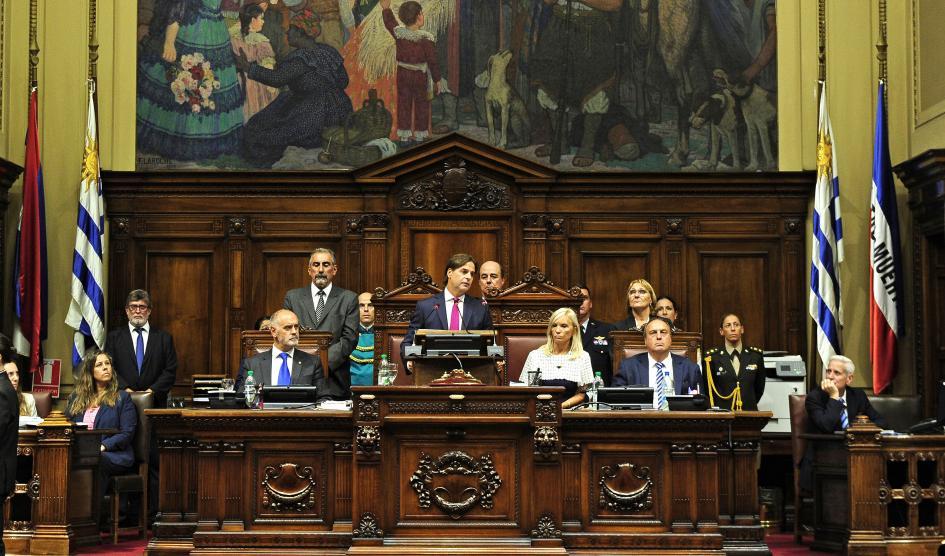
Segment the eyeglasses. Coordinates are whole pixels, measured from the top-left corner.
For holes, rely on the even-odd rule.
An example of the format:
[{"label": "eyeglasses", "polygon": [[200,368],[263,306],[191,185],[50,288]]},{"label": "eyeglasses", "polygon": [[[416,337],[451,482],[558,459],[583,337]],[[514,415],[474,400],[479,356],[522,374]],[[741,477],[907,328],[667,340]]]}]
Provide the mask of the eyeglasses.
[{"label": "eyeglasses", "polygon": [[127,304],[127,309],[132,312],[141,312],[141,313],[149,311],[150,307],[148,305],[138,304]]}]

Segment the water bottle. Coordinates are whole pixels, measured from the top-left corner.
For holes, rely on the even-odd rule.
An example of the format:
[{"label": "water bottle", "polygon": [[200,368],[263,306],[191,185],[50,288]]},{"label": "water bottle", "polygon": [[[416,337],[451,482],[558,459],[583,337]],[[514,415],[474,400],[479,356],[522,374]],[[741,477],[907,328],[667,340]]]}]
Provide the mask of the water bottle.
[{"label": "water bottle", "polygon": [[244,382],[244,390],[246,406],[251,409],[257,409],[259,406],[259,400],[257,383],[253,375],[253,370],[247,371],[247,376]]},{"label": "water bottle", "polygon": [[588,400],[591,405],[589,406],[594,409],[598,409],[597,400],[598,402],[598,389],[604,386],[602,376],[600,371],[596,371],[593,382],[591,384],[587,392]]},{"label": "water bottle", "polygon": [[387,354],[382,354],[380,363],[378,365],[378,385],[383,386],[393,385],[397,374],[397,368],[396,364],[389,362]]}]

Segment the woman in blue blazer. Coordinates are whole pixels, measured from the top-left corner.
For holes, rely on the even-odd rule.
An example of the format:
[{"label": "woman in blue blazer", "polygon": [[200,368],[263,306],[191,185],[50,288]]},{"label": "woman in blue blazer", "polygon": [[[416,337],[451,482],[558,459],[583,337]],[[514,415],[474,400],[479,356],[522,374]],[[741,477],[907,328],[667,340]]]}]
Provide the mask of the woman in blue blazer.
[{"label": "woman in blue blazer", "polygon": [[76,379],[75,388],[68,401],[66,413],[73,422],[86,424],[89,429],[115,429],[120,432],[102,437],[101,446],[102,455],[99,467],[99,499],[104,498],[105,490],[111,477],[131,471],[135,464],[133,445],[137,423],[137,414],[135,406],[128,393],[119,390],[117,376],[113,368],[111,358],[107,353],[94,349],[88,351],[80,365]]}]

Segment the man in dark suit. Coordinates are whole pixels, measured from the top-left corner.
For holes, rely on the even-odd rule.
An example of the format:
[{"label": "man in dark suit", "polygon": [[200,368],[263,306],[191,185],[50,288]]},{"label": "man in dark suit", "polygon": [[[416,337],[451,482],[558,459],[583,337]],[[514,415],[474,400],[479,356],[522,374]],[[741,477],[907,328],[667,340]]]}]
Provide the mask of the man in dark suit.
[{"label": "man in dark suit", "polygon": [[329,365],[329,378],[326,385],[327,391],[335,401],[350,399],[350,380],[349,357],[357,342],[358,336],[358,301],[356,293],[331,284],[338,269],[334,252],[327,248],[317,248],[311,253],[308,270],[312,282],[309,286],[288,291],[284,300],[284,307],[296,314],[303,329],[326,331],[331,332],[332,338],[328,351]]},{"label": "man in dark suit", "polygon": [[498,262],[489,260],[483,263],[479,268],[479,280],[480,290],[485,298],[491,289],[500,290],[504,289],[505,279],[504,271]]},{"label": "man in dark suit", "polygon": [[611,385],[613,374],[609,333],[614,329],[613,325],[592,319],[591,312],[593,306],[588,288],[580,285],[580,291],[585,297],[579,309],[578,318],[581,328],[583,348],[590,356],[593,371],[600,372],[606,386]]},{"label": "man in dark suit", "polygon": [[[18,429],[19,421],[19,407],[17,395],[6,373],[0,370],[0,501],[5,500],[14,490],[16,479]],[[14,353],[10,339],[0,333],[0,369],[4,363],[13,361]],[[5,554],[5,548],[3,543],[2,534],[0,534],[0,554]],[[0,533],[5,527],[5,521],[0,511]]]},{"label": "man in dark suit", "polygon": [[105,350],[111,357],[117,370],[119,387],[129,392],[142,391],[153,392],[156,409],[166,407],[168,393],[174,385],[178,363],[172,336],[168,332],[151,326],[149,320],[152,308],[151,299],[147,291],[136,289],[128,294],[125,307],[128,324],[110,331],[106,339]]},{"label": "man in dark suit", "polygon": [[830,434],[835,431],[844,430],[855,421],[858,415],[866,415],[873,423],[882,428],[887,428],[888,424],[884,417],[875,410],[870,403],[867,396],[862,390],[850,386],[855,369],[853,362],[845,356],[835,355],[828,362],[820,387],[813,390],[806,396],[805,407],[815,432]]},{"label": "man in dark suit", "polygon": [[[168,332],[151,326],[149,320],[152,308],[151,298],[147,290],[135,289],[127,295],[125,308],[128,321],[127,325],[110,331],[106,338],[105,351],[111,356],[117,375],[119,387],[129,392],[144,391],[153,393],[155,409],[166,407],[168,395],[175,382],[178,363],[172,336]],[[149,517],[154,516],[157,510],[157,491],[159,476],[159,462],[156,438],[152,434],[149,461]]]},{"label": "man in dark suit", "polygon": [[[756,411],[766,385],[766,377],[762,350],[756,347],[744,347],[742,341],[744,328],[738,315],[732,313],[724,314],[720,324],[719,333],[724,339],[724,345],[710,349],[705,354],[704,376],[711,381],[713,404],[719,407],[731,410],[735,409],[735,396],[730,395],[738,384],[743,411]],[[727,400],[722,398],[730,396]]]},{"label": "man in dark suit", "polygon": [[317,387],[319,400],[329,398],[321,362],[319,358],[296,348],[299,341],[299,319],[291,310],[282,309],[275,312],[270,318],[270,331],[273,338],[272,348],[244,360],[237,378],[237,390],[241,390],[248,371],[253,371],[254,380],[260,385],[313,385]]},{"label": "man in dark suit", "polygon": [[643,332],[647,352],[623,360],[613,382],[613,386],[635,385],[652,386],[654,390],[654,409],[668,409],[668,405],[662,403],[659,388],[660,383],[667,387],[672,386],[672,391],[678,395],[701,393],[702,378],[698,366],[687,358],[671,353],[672,338],[670,321],[662,317],[655,317],[644,325]]},{"label": "man in dark suit", "polygon": [[[447,282],[445,291],[418,302],[406,335],[401,345],[401,357],[406,362],[405,347],[412,344],[416,331],[420,329],[459,330],[488,330],[494,328],[486,301],[466,294],[476,277],[477,262],[470,254],[454,254],[447,262],[445,273]],[[407,362],[407,368],[413,370],[412,362]]]}]

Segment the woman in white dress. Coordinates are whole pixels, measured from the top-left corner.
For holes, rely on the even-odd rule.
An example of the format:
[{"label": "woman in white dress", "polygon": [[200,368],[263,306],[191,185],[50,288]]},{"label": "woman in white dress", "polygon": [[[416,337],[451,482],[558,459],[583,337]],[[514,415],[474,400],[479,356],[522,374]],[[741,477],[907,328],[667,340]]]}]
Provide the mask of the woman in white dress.
[{"label": "woman in white dress", "polygon": [[551,315],[546,333],[547,343],[543,346],[530,352],[524,365],[520,378],[522,382],[530,383],[529,376],[535,376],[540,386],[565,386],[565,398],[561,405],[564,410],[585,401],[585,392],[594,379],[590,357],[588,353],[584,351],[577,316],[571,308],[560,308]]}]

